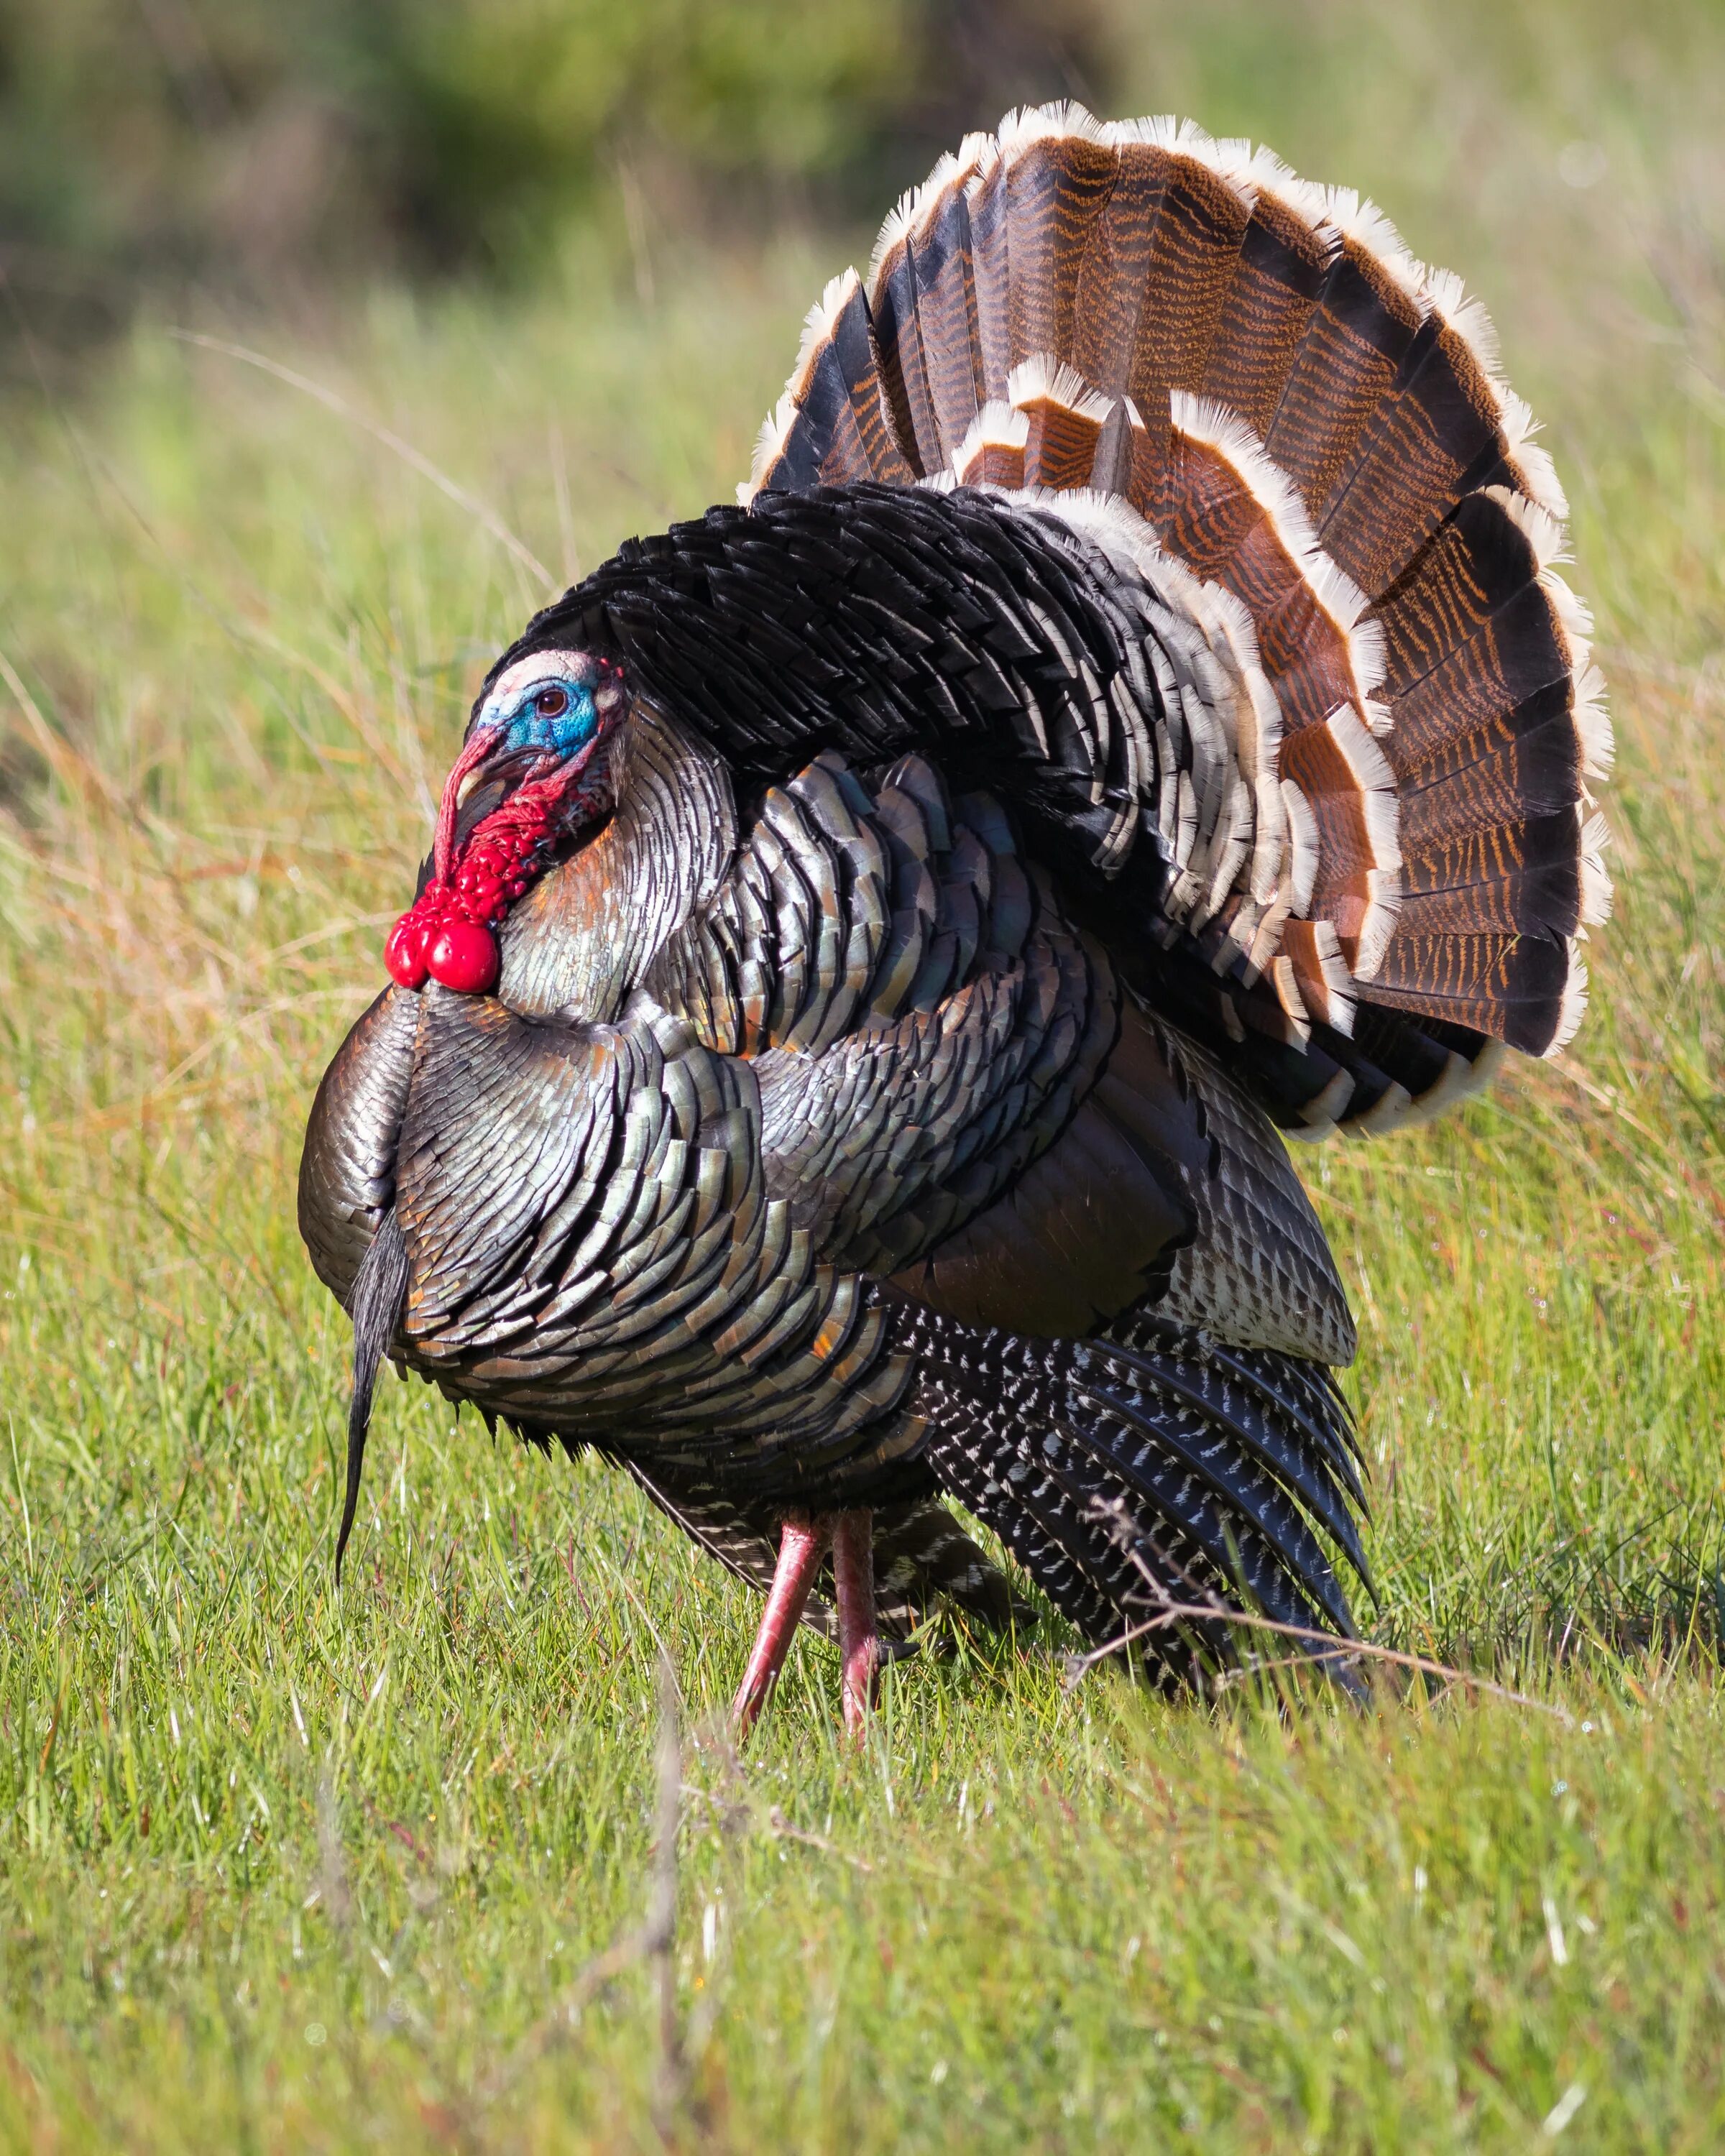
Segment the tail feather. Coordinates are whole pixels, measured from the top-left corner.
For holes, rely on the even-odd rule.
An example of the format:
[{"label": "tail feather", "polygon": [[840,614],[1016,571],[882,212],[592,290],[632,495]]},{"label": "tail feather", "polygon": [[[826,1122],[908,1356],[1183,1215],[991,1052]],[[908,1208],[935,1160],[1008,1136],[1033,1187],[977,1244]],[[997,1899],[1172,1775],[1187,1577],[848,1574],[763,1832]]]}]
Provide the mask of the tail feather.
[{"label": "tail feather", "polygon": [[1287,1136],[1304,1141],[1325,1139],[1339,1127],[1372,1137],[1428,1121],[1485,1089],[1500,1065],[1504,1043],[1474,1029],[1435,1018],[1426,1010],[1399,1012],[1375,1002],[1355,1005],[1353,1036],[1344,1036],[1327,1025],[1315,1025],[1297,1048],[1252,1029],[1238,1055],[1255,1092]]},{"label": "tail feather", "polygon": [[870,311],[854,270],[832,280],[805,321],[803,349],[784,396],[762,429],[754,459],[757,476],[773,471],[776,486],[797,490],[872,477],[907,485],[917,476],[902,451],[888,411]]},{"label": "tail feather", "polygon": [[1116,177],[1076,274],[1070,349],[1072,362],[1082,376],[1110,397],[1131,399],[1145,423],[1158,422],[1165,442],[1168,388],[1165,372],[1138,374],[1140,362],[1154,367],[1156,355],[1139,333],[1153,244],[1170,162],[1165,151],[1140,141],[1122,140],[1116,146]]},{"label": "tail feather", "polygon": [[916,267],[909,219],[912,203],[908,198],[898,214],[898,229],[890,218],[867,283],[886,403],[901,447],[913,469],[922,476],[941,470],[951,454],[942,444],[918,316]]},{"label": "tail feather", "polygon": [[[1175,721],[1159,827],[1175,853],[1176,922],[1228,983],[1222,1036],[1255,1028],[1279,1045],[1265,1101],[1314,1129],[1338,1121],[1375,1129],[1459,1096],[1491,1060],[1444,1034],[1499,1039],[1536,1054],[1562,1045],[1581,1009],[1578,933],[1609,901],[1587,783],[1608,772],[1611,752],[1584,613],[1555,573],[1563,498],[1524,407],[1499,378],[1491,324],[1452,275],[1415,263],[1382,214],[1351,192],[1302,182],[1271,156],[1165,119],[1102,126],[1075,106],[1012,116],[994,138],[973,136],[887,220],[867,282],[818,327],[755,470],[756,486],[798,487],[854,474],[860,443],[872,477],[1019,489],[1111,544],[1218,645],[1212,586],[1241,603],[1244,636],[1227,628],[1242,685],[1262,674],[1271,705],[1250,721],[1282,793],[1241,803],[1225,757],[1191,763]],[[1377,1034],[1382,1056],[1337,1050],[1371,1005],[1438,1029]],[[1098,489],[1143,518],[1147,551],[1096,507]],[[1185,844],[1220,828],[1199,886],[1184,889]],[[1189,589],[1158,582],[1156,547],[1202,580]],[[891,445],[869,440],[867,412],[881,415]]]},{"label": "tail feather", "polygon": [[[1303,213],[1283,196],[1316,193],[1284,171],[1275,171],[1255,184],[1253,211],[1241,239],[1238,266],[1218,321],[1202,385],[1203,394],[1235,412],[1260,440],[1266,436],[1325,282],[1335,247],[1334,234],[1317,218]],[[1269,161],[1262,152],[1254,162],[1254,177]]]},{"label": "tail feather", "polygon": [[1118,155],[1102,128],[1075,105],[1018,115],[1000,130],[1010,234],[1008,347],[1013,368],[1042,353],[1070,353],[1080,275],[1092,234],[1111,195],[1118,170]]},{"label": "tail feather", "polygon": [[[978,321],[968,203],[962,183],[940,186],[932,207],[914,235],[912,274],[936,425],[949,464],[988,397],[978,363]],[[960,153],[958,173],[969,170],[963,151]]]},{"label": "tail feather", "polygon": [[1437,1014],[1453,1024],[1491,1032],[1511,1047],[1529,1054],[1548,1054],[1571,1040],[1586,1009],[1587,972],[1576,948],[1565,942],[1518,934],[1399,934],[1373,987],[1373,1001],[1425,1015]]},{"label": "tail feather", "polygon": [[1161,536],[1199,576],[1229,588],[1248,608],[1265,669],[1277,694],[1285,739],[1323,725],[1340,706],[1349,705],[1368,726],[1378,716],[1372,700],[1383,671],[1382,633],[1361,623],[1368,605],[1363,592],[1335,571],[1322,554],[1302,502],[1244,425],[1225,406],[1181,395],[1175,406],[1178,424]]},{"label": "tail feather", "polygon": [[1386,644],[1385,693],[1394,700],[1399,742],[1411,754],[1584,670],[1587,654],[1580,619],[1562,581],[1547,572],[1560,543],[1561,531],[1515,497],[1495,489],[1469,495],[1454,506],[1441,530],[1402,578],[1384,588],[1373,609]]},{"label": "tail feather", "polygon": [[[1386,257],[1344,232],[1293,361],[1266,436],[1266,449],[1307,503],[1315,508],[1329,500],[1379,405],[1393,388],[1399,367],[1420,326],[1420,314],[1399,250]],[[1357,577],[1354,562],[1338,554],[1339,566]]]},{"label": "tail feather", "polygon": [[[1446,1024],[1427,1014],[1401,1014],[1373,1003],[1358,1008],[1352,1046],[1363,1056],[1371,1056],[1387,1083],[1374,1100],[1363,1099],[1357,1072],[1353,1074],[1355,1096],[1360,1099],[1359,1114],[1368,1129],[1391,1129],[1427,1120],[1484,1089],[1503,1058],[1503,1043],[1476,1031]],[[1390,1086],[1402,1097],[1393,1103],[1386,1096]]]},{"label": "tail feather", "polygon": [[1095,468],[1102,432],[1113,405],[1086,386],[1075,372],[1044,353],[1019,364],[1008,379],[1012,407],[1024,418],[1024,485],[1068,491],[1086,485]]},{"label": "tail feather", "polygon": [[1122,127],[1122,138],[1163,168],[1137,318],[1137,344],[1128,392],[1147,415],[1178,390],[1197,392],[1202,382],[1252,210],[1251,195],[1233,171],[1241,145],[1219,146],[1191,124],[1157,118]]},{"label": "tail feather", "polygon": [[1467,470],[1497,439],[1500,400],[1471,345],[1435,311],[1424,321],[1405,355],[1397,382],[1384,399],[1317,517],[1324,547],[1368,588],[1382,591],[1395,581],[1453,505]]},{"label": "tail feather", "polygon": [[983,403],[1004,403],[1007,380],[1012,368],[1010,206],[1007,173],[998,142],[990,136],[978,149],[974,168],[963,186],[971,242],[971,270],[977,320],[975,363]]}]

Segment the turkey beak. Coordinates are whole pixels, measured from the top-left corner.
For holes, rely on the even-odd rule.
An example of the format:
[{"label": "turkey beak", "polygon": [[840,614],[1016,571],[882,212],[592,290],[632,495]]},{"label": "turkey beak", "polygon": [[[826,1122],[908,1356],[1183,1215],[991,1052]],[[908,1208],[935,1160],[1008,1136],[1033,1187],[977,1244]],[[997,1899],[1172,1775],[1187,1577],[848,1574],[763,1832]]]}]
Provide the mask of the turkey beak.
[{"label": "turkey beak", "polygon": [[450,868],[457,819],[463,798],[490,755],[497,748],[501,737],[495,726],[477,727],[470,737],[447,778],[441,799],[434,850],[434,875],[439,880],[446,880]]}]

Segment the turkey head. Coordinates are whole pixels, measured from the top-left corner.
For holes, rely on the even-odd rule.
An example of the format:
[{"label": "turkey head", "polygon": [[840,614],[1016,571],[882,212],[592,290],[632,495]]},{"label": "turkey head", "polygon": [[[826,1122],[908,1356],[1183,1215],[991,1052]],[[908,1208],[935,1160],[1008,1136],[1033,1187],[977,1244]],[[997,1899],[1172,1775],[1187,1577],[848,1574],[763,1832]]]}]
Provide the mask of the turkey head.
[{"label": "turkey head", "polygon": [[561,854],[603,823],[613,808],[609,744],[626,708],[620,669],[587,652],[554,649],[527,654],[496,670],[475,704],[462,750],[444,787],[429,870],[413,906],[398,920],[385,948],[388,969],[400,986],[418,989],[429,977],[458,993],[487,993],[496,985],[501,965],[496,934],[514,906]]},{"label": "turkey head", "polygon": [[398,921],[385,947],[388,971],[401,987],[418,990],[429,979],[461,993],[495,994],[518,1014],[601,1023],[614,1019],[662,943],[718,884],[733,848],[735,821],[726,767],[697,736],[638,694],[619,661],[592,649],[534,643],[531,631],[500,659],[477,698],[464,745],[444,785],[434,841],[414,904]]}]

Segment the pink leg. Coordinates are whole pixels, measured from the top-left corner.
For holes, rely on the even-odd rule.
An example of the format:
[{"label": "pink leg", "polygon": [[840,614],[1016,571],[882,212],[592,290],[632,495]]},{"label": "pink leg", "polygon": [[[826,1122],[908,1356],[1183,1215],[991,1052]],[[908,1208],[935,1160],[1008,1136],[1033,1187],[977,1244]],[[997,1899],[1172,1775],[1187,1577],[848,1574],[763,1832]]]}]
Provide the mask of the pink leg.
[{"label": "pink leg", "polygon": [[866,1507],[839,1512],[834,1522],[834,1568],[842,1666],[842,1705],[846,1730],[860,1738],[875,1702],[880,1660],[872,1551],[872,1512]]},{"label": "pink leg", "polygon": [[739,1739],[748,1735],[781,1671],[828,1543],[830,1531],[826,1523],[792,1517],[783,1522],[778,1566],[747,1669],[732,1708],[732,1723]]}]

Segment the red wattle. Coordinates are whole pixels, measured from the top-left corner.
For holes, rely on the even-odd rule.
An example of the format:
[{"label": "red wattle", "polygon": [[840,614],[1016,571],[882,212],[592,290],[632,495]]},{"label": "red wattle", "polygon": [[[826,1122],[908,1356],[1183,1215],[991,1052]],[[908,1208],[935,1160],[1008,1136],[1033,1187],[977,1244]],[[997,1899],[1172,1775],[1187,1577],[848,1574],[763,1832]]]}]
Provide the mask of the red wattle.
[{"label": "red wattle", "polygon": [[436,855],[438,870],[411,909],[398,921],[385,946],[386,965],[393,978],[408,988],[419,988],[429,978],[459,993],[488,993],[497,983],[501,965],[494,930],[533,883],[552,850],[556,830],[576,812],[584,797],[569,795],[564,778],[555,773],[525,782],[465,843],[459,859],[453,859],[456,783],[474,761],[465,750],[445,788]]},{"label": "red wattle", "polygon": [[431,977],[449,989],[465,993],[481,993],[489,991],[496,982],[501,967],[496,940],[484,926],[454,916],[438,925],[429,938],[425,958]]},{"label": "red wattle", "polygon": [[399,917],[386,942],[385,964],[393,978],[402,987],[411,989],[419,988],[427,978],[428,968],[425,953],[426,925],[413,910]]}]

